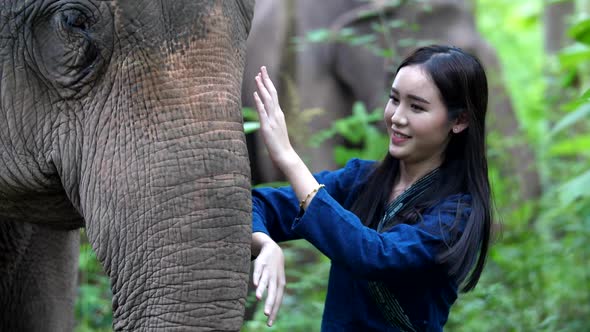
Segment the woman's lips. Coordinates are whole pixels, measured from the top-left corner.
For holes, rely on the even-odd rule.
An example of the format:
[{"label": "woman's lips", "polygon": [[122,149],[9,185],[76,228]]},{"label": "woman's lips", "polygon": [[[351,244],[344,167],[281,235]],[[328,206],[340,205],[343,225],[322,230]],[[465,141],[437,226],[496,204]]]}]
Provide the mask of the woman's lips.
[{"label": "woman's lips", "polygon": [[396,131],[393,131],[391,137],[392,144],[393,143],[397,145],[402,144],[409,140],[412,137]]}]

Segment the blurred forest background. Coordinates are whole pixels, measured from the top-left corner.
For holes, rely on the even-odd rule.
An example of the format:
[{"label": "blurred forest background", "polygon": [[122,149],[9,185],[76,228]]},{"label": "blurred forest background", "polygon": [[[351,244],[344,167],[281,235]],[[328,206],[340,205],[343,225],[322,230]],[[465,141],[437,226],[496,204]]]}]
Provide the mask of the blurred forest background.
[{"label": "blurred forest background", "polygon": [[[446,331],[590,331],[590,248],[586,243],[590,238],[590,2],[586,0],[553,1],[549,0],[471,0],[478,31],[495,50],[502,70],[501,81],[512,101],[519,131],[517,135],[506,136],[497,131],[488,132],[488,152],[497,219],[500,224],[482,279],[474,291],[461,296],[453,307]],[[319,331],[330,262],[304,241],[295,241],[283,245],[286,259],[287,291],[273,331]],[[340,136],[349,144],[333,147],[334,160],[338,165],[353,157],[382,159],[387,140],[378,129],[383,107],[372,110],[357,102],[348,115],[302,142],[312,149],[329,137]],[[76,305],[77,331],[111,331],[112,317],[109,283],[87,242],[83,241],[80,258],[79,295]],[[506,162],[518,163],[519,156],[506,152],[515,147],[525,147],[532,152],[532,171],[538,175],[539,192],[527,200],[521,197],[515,183],[527,186],[526,181],[512,179],[502,171]],[[261,309],[251,293],[248,298],[247,320],[242,331],[260,331],[268,329]],[[352,29],[336,32],[340,41],[359,47],[370,47],[375,39],[365,34],[359,35]],[[299,46],[309,43],[322,43],[334,38],[334,33],[326,30],[315,30],[293,41]],[[245,131],[252,134],[257,128],[253,111],[244,109]],[[290,123],[290,132],[296,132],[313,120],[313,115]],[[387,50],[380,49],[382,56],[388,56]],[[383,21],[379,24],[401,24]],[[490,77],[499,74],[487,71]]]}]

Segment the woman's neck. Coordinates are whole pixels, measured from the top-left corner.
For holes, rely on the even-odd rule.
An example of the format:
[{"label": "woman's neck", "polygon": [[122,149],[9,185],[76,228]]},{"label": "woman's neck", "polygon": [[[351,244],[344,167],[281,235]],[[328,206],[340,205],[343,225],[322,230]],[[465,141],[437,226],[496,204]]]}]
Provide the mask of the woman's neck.
[{"label": "woman's neck", "polygon": [[399,171],[397,179],[393,190],[405,190],[418,180],[437,168],[443,163],[439,160],[432,160],[424,162],[416,163],[411,163],[400,161],[399,167]]}]

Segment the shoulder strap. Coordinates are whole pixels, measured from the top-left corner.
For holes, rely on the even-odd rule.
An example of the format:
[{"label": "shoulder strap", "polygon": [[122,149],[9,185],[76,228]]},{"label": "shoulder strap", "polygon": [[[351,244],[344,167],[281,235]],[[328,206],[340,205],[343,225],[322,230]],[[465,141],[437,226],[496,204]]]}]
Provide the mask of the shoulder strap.
[{"label": "shoulder strap", "polygon": [[[407,189],[394,200],[387,205],[383,216],[377,227],[377,231],[381,233],[393,227],[395,220],[395,216],[413,206],[414,204],[438,178],[439,174],[439,169],[437,168],[420,179]],[[368,281],[368,288],[371,295],[384,317],[390,325],[397,328],[401,331],[408,332],[414,332],[416,331],[400,304],[386,284],[380,281]]]}]

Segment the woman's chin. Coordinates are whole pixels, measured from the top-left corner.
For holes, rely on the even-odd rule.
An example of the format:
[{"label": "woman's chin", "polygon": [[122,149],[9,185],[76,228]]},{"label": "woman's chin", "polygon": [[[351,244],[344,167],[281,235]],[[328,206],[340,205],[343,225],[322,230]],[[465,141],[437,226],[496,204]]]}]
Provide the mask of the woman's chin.
[{"label": "woman's chin", "polygon": [[389,154],[393,157],[399,160],[402,160],[408,155],[398,147],[394,147],[390,146],[389,149]]}]

